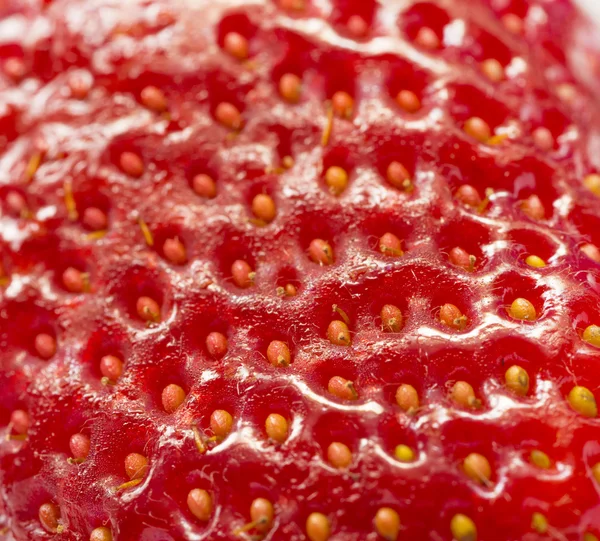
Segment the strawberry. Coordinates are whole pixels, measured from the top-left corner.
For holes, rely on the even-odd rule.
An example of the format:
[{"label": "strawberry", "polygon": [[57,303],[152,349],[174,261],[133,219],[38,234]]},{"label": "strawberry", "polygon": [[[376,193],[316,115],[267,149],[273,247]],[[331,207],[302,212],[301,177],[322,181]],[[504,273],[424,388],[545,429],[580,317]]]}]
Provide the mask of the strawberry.
[{"label": "strawberry", "polygon": [[588,24],[566,0],[495,0],[427,2],[272,0],[242,2],[7,0],[0,7],[0,538],[13,540],[178,541],[183,539],[317,541],[600,539],[600,428],[596,400],[600,392],[600,170],[596,149],[598,66]]}]

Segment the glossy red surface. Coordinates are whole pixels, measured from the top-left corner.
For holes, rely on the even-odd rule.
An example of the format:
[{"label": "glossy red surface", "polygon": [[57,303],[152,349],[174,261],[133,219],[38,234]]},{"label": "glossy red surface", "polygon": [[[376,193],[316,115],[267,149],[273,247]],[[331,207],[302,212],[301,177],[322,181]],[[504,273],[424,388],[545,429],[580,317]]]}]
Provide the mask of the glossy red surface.
[{"label": "glossy red surface", "polygon": [[[400,519],[399,539],[450,541],[455,514],[470,517],[480,540],[584,539],[585,532],[600,537],[600,468],[600,420],[574,411],[566,397],[576,384],[600,393],[600,350],[582,339],[584,328],[600,324],[600,265],[579,249],[588,242],[600,247],[600,196],[584,178],[599,169],[597,104],[588,85],[597,84],[597,65],[587,49],[570,47],[579,23],[566,2],[513,0],[416,2],[361,0],[200,1],[4,0],[0,10],[0,540],[97,540],[154,541],[255,539],[297,541],[311,538],[345,541],[392,539]],[[536,313],[534,320],[511,319],[508,309],[516,298],[528,299]],[[332,191],[325,172],[340,167],[349,177]],[[534,449],[547,453],[548,469],[530,458]],[[508,385],[504,374],[514,364],[528,372],[528,383],[516,368]],[[543,259],[544,267],[527,265],[530,254]],[[483,462],[485,483],[472,473]]]}]

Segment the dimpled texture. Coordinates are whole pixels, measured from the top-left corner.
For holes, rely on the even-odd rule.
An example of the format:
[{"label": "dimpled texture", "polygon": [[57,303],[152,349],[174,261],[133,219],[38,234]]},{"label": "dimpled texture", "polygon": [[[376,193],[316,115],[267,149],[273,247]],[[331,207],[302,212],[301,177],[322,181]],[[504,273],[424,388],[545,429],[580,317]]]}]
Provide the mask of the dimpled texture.
[{"label": "dimpled texture", "polygon": [[[590,86],[598,83],[598,65],[585,47],[571,45],[587,28],[565,1],[395,1],[305,0],[303,10],[284,10],[292,2],[240,1],[6,0],[0,4],[0,272],[0,538],[12,540],[88,540],[93,529],[106,525],[117,540],[150,541],[261,539],[304,541],[307,516],[316,512],[327,516],[333,541],[379,540],[373,520],[381,506],[399,513],[402,539],[451,540],[451,518],[460,513],[473,520],[480,540],[540,540],[531,523],[533,513],[545,515],[554,539],[580,540],[586,531],[600,536],[600,505],[591,467],[600,460],[600,421],[577,414],[565,399],[574,384],[598,393],[600,351],[580,338],[587,325],[600,325],[600,266],[578,250],[585,241],[600,245],[600,200],[582,182],[598,165],[598,120]],[[233,533],[250,521],[250,505],[258,497],[274,504],[274,521],[264,529]],[[209,490],[214,510],[208,522],[198,521],[185,504],[190,489]],[[492,470],[489,484],[468,477],[460,465],[471,452],[485,456]],[[126,481],[125,458],[135,452],[148,458],[148,470],[139,484],[115,490]],[[469,409],[453,405],[447,394],[456,380],[470,383],[481,406]],[[526,369],[531,381],[526,397],[507,390],[504,374],[512,364]],[[210,414],[219,408],[232,414],[232,430],[223,440],[210,440]],[[61,532],[46,532],[39,523],[38,508],[48,502],[61,509]],[[252,216],[252,200],[259,193],[271,195],[276,216],[268,225]],[[353,462],[341,471],[327,464],[327,449],[334,441],[349,446]],[[187,398],[174,413],[165,413],[160,395],[167,384],[181,385]],[[268,440],[264,420],[275,412],[290,423],[286,442]],[[289,367],[274,367],[265,356],[271,340],[286,342],[292,355]],[[279,96],[279,79],[290,72],[303,81],[297,105]],[[483,118],[496,138],[481,143],[464,132],[464,123],[472,116]],[[347,319],[352,344],[337,347],[326,339],[330,321]],[[225,35],[235,30],[249,42],[247,61],[223,51]],[[338,196],[330,193],[323,176],[332,165],[346,169],[349,183]],[[537,311],[535,322],[510,319],[507,309],[517,297],[529,300]],[[221,102],[237,107],[244,125],[236,133],[215,119]],[[90,451],[84,462],[68,461],[70,436],[80,433],[90,437]],[[415,387],[420,408],[405,413],[393,398],[400,383]],[[357,400],[342,400],[327,392],[329,379],[336,376],[353,382]],[[379,313],[386,303],[399,307],[403,317],[398,333],[384,331]],[[118,382],[102,381],[100,358],[112,354],[124,362]],[[328,242],[334,254],[331,266],[310,260],[308,247],[315,238]],[[450,302],[468,319],[461,330],[440,323],[439,308]],[[354,100],[349,119],[330,115],[332,96],[342,90]],[[463,183],[474,187],[485,202],[478,210],[460,203],[453,195]],[[402,163],[412,178],[405,190],[385,180],[390,162]],[[255,272],[245,290],[235,285],[230,266],[241,259]],[[206,336],[213,331],[227,336],[227,353],[218,359],[207,352]],[[457,246],[476,258],[473,272],[451,264],[447,254]],[[85,274],[81,293],[66,290],[61,277],[70,266]],[[193,191],[194,177],[202,173],[215,181],[216,197],[202,197]],[[175,237],[185,246],[186,258],[174,265],[163,251],[164,242]],[[401,239],[403,255],[381,253],[378,239],[388,231]],[[402,110],[395,98],[401,90],[413,91],[422,106],[415,114]],[[24,438],[8,425],[14,410],[28,411],[31,423]],[[34,347],[40,332],[56,338],[56,352],[45,360]],[[527,216],[520,203],[535,194],[546,210],[543,220]],[[480,69],[486,59],[498,60],[505,76],[493,83]],[[139,297],[150,297],[161,309],[143,320],[136,310]],[[107,232],[97,232],[83,219],[86,209],[98,209]],[[533,132],[542,126],[552,134],[551,148],[538,149]],[[547,453],[551,466],[543,471],[528,459],[534,448]],[[149,85],[163,91],[168,111],[147,101]],[[398,462],[393,453],[398,444],[414,450],[413,462]],[[144,166],[126,175],[125,151],[140,157]],[[523,23],[521,34],[505,29],[506,14]],[[543,258],[547,267],[533,268],[524,262],[528,254]]]}]

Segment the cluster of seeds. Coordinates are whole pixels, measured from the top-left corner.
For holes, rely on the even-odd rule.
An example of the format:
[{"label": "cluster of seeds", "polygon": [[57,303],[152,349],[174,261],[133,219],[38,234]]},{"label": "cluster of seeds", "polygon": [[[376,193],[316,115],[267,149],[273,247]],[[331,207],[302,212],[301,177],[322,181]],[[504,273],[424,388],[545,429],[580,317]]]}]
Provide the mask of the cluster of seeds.
[{"label": "cluster of seeds", "polygon": [[[543,10],[550,22],[563,2],[447,2],[443,8],[434,3],[332,2],[330,12],[310,0],[267,0],[233,8],[225,2],[153,2],[125,9],[108,2],[12,2],[0,9],[0,23],[28,32],[33,20],[44,20],[48,35],[0,46],[0,176],[0,286],[0,426],[0,532],[16,539],[162,539],[207,536],[211,539],[353,540],[525,538],[538,535],[599,540],[600,451],[596,448],[600,337],[600,179],[588,154],[589,99],[555,51],[565,47],[552,23],[527,23]],[[98,9],[119,14],[112,23],[98,17]],[[453,27],[465,30],[461,40],[451,40]]]}]

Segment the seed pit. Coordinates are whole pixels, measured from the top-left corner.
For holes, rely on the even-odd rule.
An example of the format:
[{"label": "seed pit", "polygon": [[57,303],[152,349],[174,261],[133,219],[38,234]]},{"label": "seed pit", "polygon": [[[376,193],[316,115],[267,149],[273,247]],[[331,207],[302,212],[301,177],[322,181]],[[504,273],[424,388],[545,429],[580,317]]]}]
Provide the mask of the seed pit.
[{"label": "seed pit", "polygon": [[[544,296],[546,292],[546,288],[536,285],[536,281],[532,278],[526,277],[514,272],[504,274],[498,278],[494,284],[493,289],[500,300],[498,311],[499,315],[515,322],[534,323],[544,315]],[[534,319],[521,320],[513,318],[510,314],[512,303],[518,299],[525,299],[531,303],[535,311],[535,315]]]},{"label": "seed pit", "polygon": [[337,115],[346,118],[350,118],[355,112],[357,107],[356,100],[356,81],[358,77],[357,68],[357,63],[361,61],[354,55],[340,51],[333,51],[322,58],[319,67],[321,73],[326,74],[325,79],[325,91],[327,99],[333,99],[336,93],[346,93],[353,101],[352,106],[342,114]]},{"label": "seed pit", "polygon": [[584,242],[590,242],[600,249],[600,219],[593,208],[588,209],[578,205],[571,213],[569,218],[576,226],[582,238],[580,239]]},{"label": "seed pit", "polygon": [[214,149],[203,149],[200,156],[197,156],[186,169],[186,177],[191,190],[199,197],[205,201],[215,198],[219,192],[219,167],[218,158]]},{"label": "seed pit", "polygon": [[471,85],[456,85],[450,88],[450,96],[449,109],[450,113],[454,118],[458,127],[462,129],[467,120],[474,117],[482,119],[486,122],[493,133],[498,126],[503,125],[509,116],[509,111],[507,107],[501,103],[493,100],[486,93]]},{"label": "seed pit", "polygon": [[355,39],[363,39],[367,37],[372,26],[377,8],[377,4],[375,0],[364,0],[358,3],[350,0],[334,0],[331,18],[332,23],[336,26],[341,33],[348,35]]},{"label": "seed pit", "polygon": [[535,255],[543,259],[546,263],[556,254],[557,246],[555,242],[545,235],[531,229],[516,229],[509,232],[508,237],[511,242],[509,250],[513,254],[515,259],[519,258],[524,260],[528,255]]},{"label": "seed pit", "polygon": [[223,72],[217,72],[210,73],[207,79],[207,86],[209,93],[209,103],[210,111],[217,123],[230,130],[237,131],[243,128],[244,120],[245,101],[249,88],[239,86],[238,82]]},{"label": "seed pit", "polygon": [[189,251],[193,244],[190,240],[187,232],[183,231],[178,225],[164,225],[160,225],[151,227],[153,239],[153,248],[159,255],[169,263],[176,265],[184,265],[188,260],[193,258]]},{"label": "seed pit", "polygon": [[[247,46],[249,46],[249,56],[252,56],[252,38],[257,34],[257,27],[252,23],[247,15],[243,13],[231,13],[223,18],[220,22],[217,29],[217,41],[221,49],[230,54],[229,50],[232,42],[231,37],[232,34],[238,34],[247,41]],[[245,57],[240,59],[245,59]]]},{"label": "seed pit", "polygon": [[[222,283],[239,294],[245,291],[251,292],[253,288],[251,287],[242,288],[237,285],[233,275],[234,269],[234,263],[241,261],[246,263],[249,267],[249,272],[257,272],[257,263],[253,255],[253,247],[252,240],[246,237],[241,233],[233,229],[229,229],[223,232],[222,241],[216,245],[213,255],[213,259],[217,265],[223,281]],[[254,276],[246,276],[247,280],[254,282]]]},{"label": "seed pit", "polygon": [[336,442],[342,443],[348,447],[353,455],[356,453],[362,432],[361,423],[351,415],[341,416],[331,413],[322,414],[313,427],[314,442],[319,446],[322,459],[325,463],[329,463],[328,456],[328,449],[331,443]]},{"label": "seed pit", "polygon": [[440,232],[438,239],[439,252],[444,259],[451,265],[456,263],[452,257],[452,250],[458,247],[464,250],[469,256],[473,256],[475,259],[470,270],[480,270],[485,267],[487,260],[484,249],[492,241],[492,233],[487,225],[466,217],[457,220],[449,222]]},{"label": "seed pit", "polygon": [[409,113],[417,113],[422,107],[415,108],[418,103],[414,102],[415,107],[405,107],[411,104],[413,100],[407,100],[405,95],[399,97],[399,93],[408,91],[414,94],[421,106],[424,98],[424,94],[426,87],[430,84],[431,80],[430,75],[413,64],[393,57],[383,56],[379,60],[384,66],[388,66],[388,71],[386,83],[390,98],[396,108],[400,108]]},{"label": "seed pit", "polygon": [[[146,267],[136,265],[120,272],[121,276],[116,276],[119,271],[115,269],[115,282],[109,279],[109,283],[113,283],[112,289],[113,297],[120,308],[131,320],[141,326],[159,323],[167,319],[170,308],[170,287],[167,286],[168,282],[156,269],[152,270]],[[152,301],[158,305],[158,314],[154,308],[146,314],[140,314],[140,309],[143,309],[140,302],[146,299]]]},{"label": "seed pit", "polygon": [[[407,36],[409,40],[418,44],[429,45],[425,48],[434,49],[439,48],[443,42],[444,27],[450,22],[450,17],[443,9],[433,4],[421,2],[413,5],[406,11],[400,15],[398,23],[403,33]],[[433,31],[432,38],[423,41],[423,28]],[[433,39],[434,35],[437,40],[437,46]]]},{"label": "seed pit", "polygon": [[498,61],[502,67],[506,67],[511,61],[513,56],[512,52],[503,41],[478,27],[472,28],[472,34],[465,44],[468,54],[472,55],[477,60],[481,62],[490,59],[494,59]]}]

